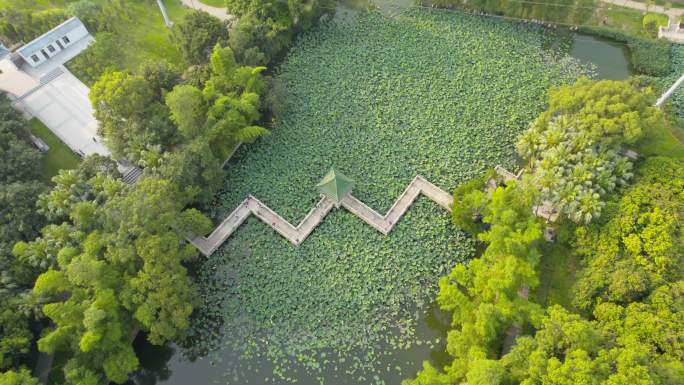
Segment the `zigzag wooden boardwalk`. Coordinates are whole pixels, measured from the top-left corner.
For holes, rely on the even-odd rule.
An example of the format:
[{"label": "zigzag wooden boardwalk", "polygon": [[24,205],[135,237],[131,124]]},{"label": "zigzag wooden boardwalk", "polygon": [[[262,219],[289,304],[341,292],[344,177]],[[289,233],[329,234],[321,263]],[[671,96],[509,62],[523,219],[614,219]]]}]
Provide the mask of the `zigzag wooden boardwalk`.
[{"label": "zigzag wooden boardwalk", "polygon": [[[301,244],[336,205],[332,200],[324,196],[296,227],[291,224],[256,198],[250,195],[207,237],[195,237],[189,240],[194,245],[206,256],[210,255],[252,214],[272,228],[295,245]],[[411,182],[384,216],[381,215],[350,194],[341,201],[340,205],[385,235],[389,234],[394,227],[418,196],[422,194],[450,212],[453,201],[453,197],[449,194],[422,177],[418,175]]]}]

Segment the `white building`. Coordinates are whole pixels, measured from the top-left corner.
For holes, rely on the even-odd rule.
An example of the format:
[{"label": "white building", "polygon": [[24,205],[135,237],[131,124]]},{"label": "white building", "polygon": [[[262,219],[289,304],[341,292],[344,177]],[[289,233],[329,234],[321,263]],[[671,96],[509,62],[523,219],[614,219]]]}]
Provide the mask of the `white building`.
[{"label": "white building", "polygon": [[[92,37],[82,22],[77,17],[72,17],[56,27],[23,46],[16,51],[24,60],[28,65],[34,68],[40,66],[52,58],[73,45],[77,45],[85,39],[92,40]],[[83,48],[87,47],[87,44],[83,44]],[[79,52],[75,52],[71,57]]]}]

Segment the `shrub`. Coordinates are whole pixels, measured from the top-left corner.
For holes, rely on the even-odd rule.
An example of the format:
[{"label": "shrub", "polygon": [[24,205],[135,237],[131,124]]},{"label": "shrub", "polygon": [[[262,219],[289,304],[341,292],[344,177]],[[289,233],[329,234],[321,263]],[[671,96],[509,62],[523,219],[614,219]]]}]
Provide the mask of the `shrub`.
[{"label": "shrub", "polygon": [[632,53],[632,63],[634,67],[639,73],[654,76],[664,76],[671,72],[671,44],[664,40],[654,40],[639,38],[632,39],[628,44]]},{"label": "shrub", "polygon": [[0,11],[0,38],[9,45],[21,42],[28,42],[57,25],[66,20],[68,16],[63,10],[56,9],[37,12],[32,12],[10,8]]},{"label": "shrub", "polygon": [[649,13],[643,17],[642,24],[644,29],[653,37],[657,37],[658,32],[658,28],[662,26],[667,26],[668,22],[668,18],[666,15],[660,14]]},{"label": "shrub", "polygon": [[91,85],[96,81],[99,76],[108,70],[112,71],[124,68],[123,57],[123,51],[119,39],[114,33],[108,32],[103,32],[97,35],[97,40],[92,44],[83,52],[75,58],[68,62],[67,67],[81,80],[85,83]]}]

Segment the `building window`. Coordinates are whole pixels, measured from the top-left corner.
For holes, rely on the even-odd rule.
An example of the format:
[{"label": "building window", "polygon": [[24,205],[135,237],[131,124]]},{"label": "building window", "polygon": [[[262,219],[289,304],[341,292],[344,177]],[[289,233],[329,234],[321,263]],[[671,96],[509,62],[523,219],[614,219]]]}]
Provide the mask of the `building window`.
[{"label": "building window", "polygon": [[67,44],[70,43],[70,39],[66,36],[62,37],[62,39],[66,45]]},{"label": "building window", "polygon": [[39,60],[40,60],[38,56],[34,54],[34,55],[31,56],[31,58],[34,62],[35,63],[39,62]]},{"label": "building window", "polygon": [[48,45],[47,47],[49,52],[52,53],[54,53],[56,51],[54,47],[52,45]]},{"label": "building window", "polygon": [[41,49],[40,52],[42,53],[45,58],[46,59],[50,59],[50,56],[46,53],[44,49]]}]

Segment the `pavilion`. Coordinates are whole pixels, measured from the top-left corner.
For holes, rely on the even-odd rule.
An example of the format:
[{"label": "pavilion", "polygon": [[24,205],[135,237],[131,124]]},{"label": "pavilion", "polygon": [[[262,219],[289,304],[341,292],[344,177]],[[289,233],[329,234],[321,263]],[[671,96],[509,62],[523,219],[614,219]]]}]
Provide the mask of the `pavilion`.
[{"label": "pavilion", "polygon": [[332,200],[335,204],[338,209],[342,201],[351,191],[354,185],[354,181],[341,173],[331,169],[316,186],[320,193]]}]

